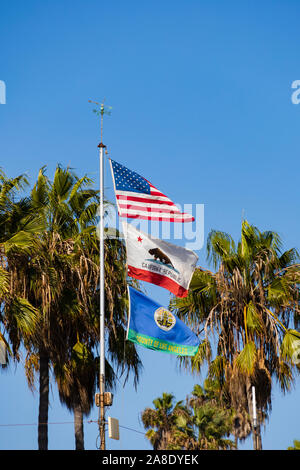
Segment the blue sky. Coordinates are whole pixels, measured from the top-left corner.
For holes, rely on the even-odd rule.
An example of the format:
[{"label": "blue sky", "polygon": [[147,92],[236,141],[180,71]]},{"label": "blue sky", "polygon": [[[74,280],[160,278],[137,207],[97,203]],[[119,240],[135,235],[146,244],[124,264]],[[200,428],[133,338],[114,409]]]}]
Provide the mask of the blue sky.
[{"label": "blue sky", "polygon": [[[242,215],[262,230],[277,230],[282,237],[286,248],[299,248],[299,144],[300,106],[292,103],[292,81],[300,79],[299,60],[299,1],[234,1],[208,0],[129,2],[120,1],[16,0],[0,4],[0,79],[6,83],[6,105],[0,105],[0,165],[10,177],[25,171],[33,184],[40,167],[46,164],[50,177],[57,163],[75,168],[78,174],[86,173],[97,181],[99,126],[88,100],[105,100],[112,108],[112,115],[105,120],[104,141],[112,158],[144,176],[176,202],[205,204],[205,238],[211,228],[230,232],[236,240],[239,236]],[[178,400],[185,397],[203,377],[191,377],[178,371],[174,357],[140,348],[144,369],[137,391],[128,383],[124,389],[120,386],[109,414],[121,420],[121,440],[107,442],[110,449],[151,449],[142,434],[139,413],[164,391],[172,392]],[[38,422],[38,395],[28,391],[21,366],[13,367],[1,375],[1,424],[28,424]],[[284,449],[300,436],[299,382],[297,388],[285,397],[273,386],[273,410],[262,436],[264,449]],[[0,449],[33,449],[37,447],[37,431],[35,426],[0,427]],[[49,429],[49,449],[72,449],[74,445],[72,424],[50,424]],[[53,384],[48,422],[70,422],[73,418],[60,404]],[[97,424],[85,423],[86,449],[96,449]],[[167,291],[147,285],[147,293],[166,306],[169,299]],[[107,195],[113,201],[112,181],[107,166],[105,182]],[[205,249],[197,251],[200,265],[207,267]],[[98,419],[95,408],[87,420]],[[252,449],[251,438],[241,447]]]}]

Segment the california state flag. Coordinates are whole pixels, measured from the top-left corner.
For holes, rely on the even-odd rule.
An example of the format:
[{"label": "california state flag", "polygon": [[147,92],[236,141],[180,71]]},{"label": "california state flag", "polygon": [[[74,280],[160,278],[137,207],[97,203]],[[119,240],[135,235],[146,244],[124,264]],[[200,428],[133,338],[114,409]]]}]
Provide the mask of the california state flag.
[{"label": "california state flag", "polygon": [[178,297],[187,297],[189,285],[198,259],[198,257],[194,252],[153,237],[143,232],[136,229],[133,225],[123,222],[123,230],[126,243],[127,255],[128,275],[134,278],[152,283],[165,288]]}]

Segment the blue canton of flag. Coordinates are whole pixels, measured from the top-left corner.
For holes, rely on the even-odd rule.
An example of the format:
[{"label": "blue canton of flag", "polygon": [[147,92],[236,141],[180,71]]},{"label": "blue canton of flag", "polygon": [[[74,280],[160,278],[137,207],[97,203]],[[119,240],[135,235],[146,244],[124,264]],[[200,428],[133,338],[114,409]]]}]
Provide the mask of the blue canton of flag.
[{"label": "blue canton of flag", "polygon": [[111,162],[114,174],[115,186],[117,190],[128,191],[143,193],[150,194],[150,186],[146,179],[141,176],[135,172],[112,160]]}]

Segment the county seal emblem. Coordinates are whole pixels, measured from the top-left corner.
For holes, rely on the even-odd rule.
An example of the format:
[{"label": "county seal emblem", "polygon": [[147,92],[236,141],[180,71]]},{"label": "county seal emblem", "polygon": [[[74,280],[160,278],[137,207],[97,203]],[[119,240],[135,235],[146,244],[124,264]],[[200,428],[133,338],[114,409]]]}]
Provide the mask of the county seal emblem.
[{"label": "county seal emblem", "polygon": [[169,311],[163,307],[160,307],[154,311],[154,319],[156,323],[159,328],[165,331],[169,331],[170,330],[174,327],[176,323],[176,319],[174,315]]}]

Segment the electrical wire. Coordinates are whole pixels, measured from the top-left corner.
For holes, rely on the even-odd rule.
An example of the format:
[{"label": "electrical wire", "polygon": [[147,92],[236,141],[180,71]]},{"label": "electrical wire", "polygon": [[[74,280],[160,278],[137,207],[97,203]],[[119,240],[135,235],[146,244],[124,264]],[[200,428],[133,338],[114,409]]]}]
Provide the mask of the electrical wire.
[{"label": "electrical wire", "polygon": [[[0,427],[15,427],[30,426],[47,425],[55,425],[70,424],[74,424],[74,421],[61,421],[63,422],[58,422],[38,423],[11,423],[1,424],[0,422]],[[119,427],[139,434],[145,435],[146,434],[138,430],[125,426],[119,424]],[[84,422],[84,424],[98,423],[98,420],[89,420]]]},{"label": "electrical wire", "polygon": [[146,434],[142,432],[131,428],[129,428],[125,426],[119,425],[119,427],[135,432],[143,435],[144,437],[145,435]]}]

